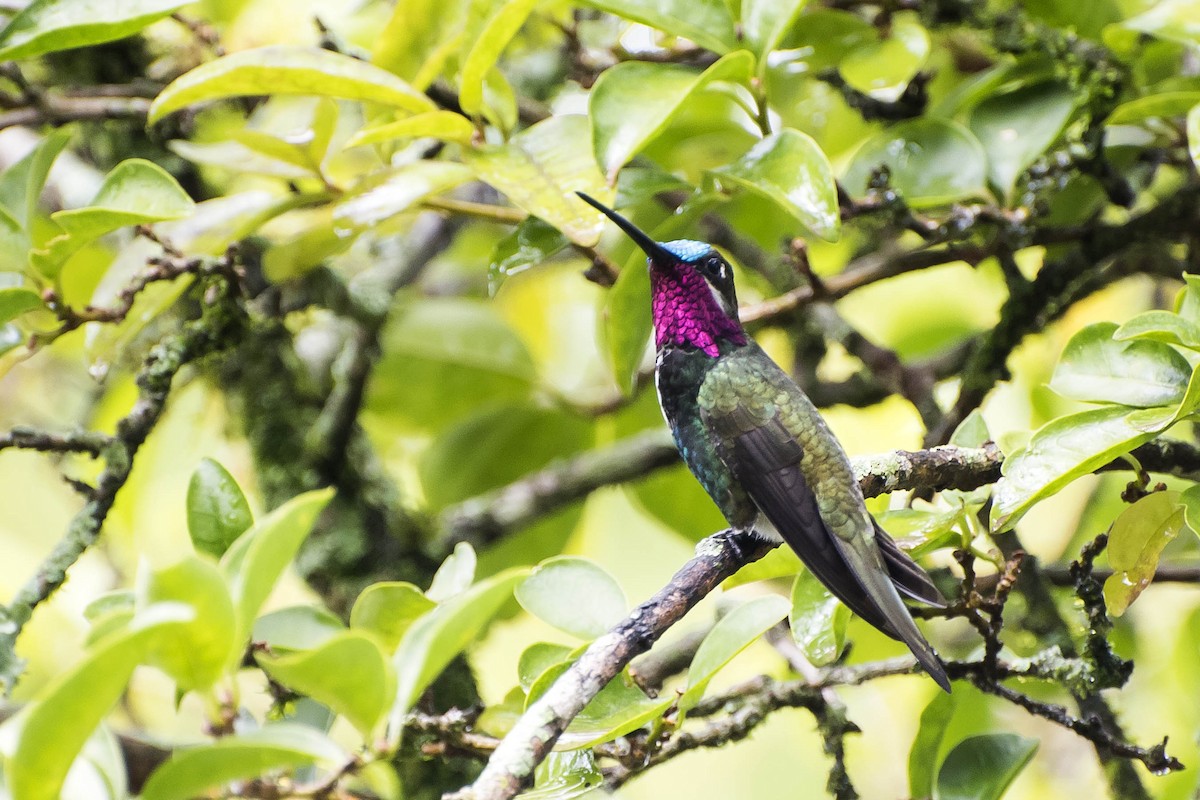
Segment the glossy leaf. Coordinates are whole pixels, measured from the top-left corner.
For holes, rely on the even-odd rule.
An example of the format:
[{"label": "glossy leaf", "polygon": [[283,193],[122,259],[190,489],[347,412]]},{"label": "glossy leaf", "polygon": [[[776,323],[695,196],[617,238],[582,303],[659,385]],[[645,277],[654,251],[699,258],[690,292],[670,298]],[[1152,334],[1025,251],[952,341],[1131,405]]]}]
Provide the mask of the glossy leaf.
[{"label": "glossy leaf", "polygon": [[849,86],[882,102],[894,102],[903,95],[912,79],[924,65],[930,53],[930,37],[914,12],[903,11],[892,16],[887,35],[853,49],[846,53],[838,69]]},{"label": "glossy leaf", "polygon": [[577,197],[575,192],[582,191],[604,202],[611,201],[611,191],[606,186],[589,149],[579,145],[588,141],[590,134],[587,118],[581,115],[559,115],[542,121],[519,133],[505,145],[487,145],[468,152],[465,159],[480,178],[507,196],[515,205],[555,226],[574,243],[586,246],[596,245],[605,220],[602,214]]},{"label": "glossy leaf", "polygon": [[394,654],[393,663],[397,676],[397,688],[389,719],[389,733],[393,740],[398,740],[402,730],[404,716],[423,691],[459,653],[476,640],[494,616],[509,599],[515,587],[530,573],[528,569],[519,568],[506,571],[484,580],[462,593],[442,603],[438,607],[417,619],[406,631]]},{"label": "glossy leaf", "polygon": [[598,77],[589,97],[589,115],[596,160],[604,171],[609,184],[614,184],[619,170],[670,123],[672,118],[696,92],[717,81],[727,81],[744,86],[750,79],[754,62],[753,56],[747,51],[739,50],[723,57],[702,73],[677,65],[632,61],[621,63],[606,70]]},{"label": "glossy leaf", "polygon": [[1154,118],[1182,116],[1200,102],[1200,91],[1169,91],[1151,94],[1120,104],[1106,120],[1108,125],[1125,124],[1135,124]]},{"label": "glossy leaf", "polygon": [[463,62],[461,73],[459,100],[464,112],[470,115],[479,115],[483,111],[485,78],[499,59],[500,55],[517,33],[539,0],[505,0],[485,22],[472,43]]},{"label": "glossy leaf", "polygon": [[407,629],[421,616],[435,607],[436,603],[413,584],[404,582],[378,582],[370,585],[360,593],[351,610],[350,619],[351,628],[369,631],[381,640],[385,652],[393,652]]},{"label": "glossy leaf", "polygon": [[284,685],[328,707],[348,720],[365,738],[369,736],[387,708],[392,697],[394,678],[390,665],[376,641],[365,634],[353,631],[346,631],[335,635],[313,650],[277,657],[258,655],[257,660],[267,674]]},{"label": "glossy leaf", "polygon": [[298,495],[264,517],[237,539],[222,557],[220,566],[228,581],[234,600],[240,638],[248,634],[255,618],[283,571],[295,556],[302,542],[309,534],[318,515],[333,497],[333,489],[323,489]]},{"label": "glossy leaf", "polygon": [[806,134],[793,129],[784,129],[765,138],[734,163],[713,172],[724,182],[730,182],[773,201],[803,224],[813,234],[828,241],[834,241],[840,236],[840,217],[836,186],[829,161],[814,140]]},{"label": "glossy leaf", "polygon": [[1050,382],[1050,388],[1062,396],[1087,402],[1105,402],[1137,407],[1169,405],[1181,401],[1192,373],[1191,367],[1178,351],[1161,342],[1144,340],[1122,341],[1113,338],[1119,327],[1115,323],[1101,322],[1079,330],[1066,345]]},{"label": "glossy leaf", "polygon": [[220,558],[234,541],[253,524],[253,516],[248,503],[236,481],[222,465],[211,459],[205,458],[200,461],[189,482],[187,496],[187,517],[189,534],[194,545],[198,551]]},{"label": "glossy leaf", "polygon": [[956,696],[950,693],[938,692],[922,711],[917,732],[910,750],[908,761],[909,796],[913,798],[928,798],[933,796],[936,768],[942,743],[956,706],[957,700]]},{"label": "glossy leaf", "polygon": [[428,160],[420,160],[386,171],[371,175],[351,192],[334,210],[334,225],[354,229],[371,227],[411,208],[428,195],[443,193],[460,185],[474,177],[472,170],[455,162]]},{"label": "glossy leaf", "polygon": [[595,755],[586,749],[562,752],[552,752],[537,767],[534,774],[534,787],[521,793],[522,800],[570,800],[591,795],[603,782],[603,775],[596,763]]},{"label": "glossy leaf", "polygon": [[166,629],[188,619],[191,610],[173,604],[145,610],[126,631],[106,638],[69,670],[44,687],[22,712],[22,721],[12,757],[5,766],[6,788],[11,795],[26,800],[58,800],[63,782],[73,761],[94,729],[122,695],[135,666],[142,661],[151,642]]},{"label": "glossy leaf", "polygon": [[447,60],[458,51],[457,45],[467,19],[468,0],[404,0],[395,4],[392,15],[380,36],[372,58],[373,63],[400,76],[419,89],[424,89],[438,76]]},{"label": "glossy leaf", "polygon": [[1185,508],[1177,491],[1153,492],[1124,510],[1117,518],[1110,529],[1107,551],[1109,563],[1114,572],[1104,583],[1104,595],[1109,614],[1120,617],[1153,579],[1162,551],[1168,543],[1178,535],[1185,522]]},{"label": "glossy leaf", "polygon": [[1200,349],[1200,325],[1178,314],[1161,310],[1153,310],[1140,313],[1121,325],[1113,334],[1113,338],[1119,340],[1146,340],[1179,345],[1192,349]]},{"label": "glossy leaf", "polygon": [[139,573],[136,597],[139,612],[158,604],[176,603],[191,610],[191,620],[164,629],[150,642],[146,662],[161,669],[174,680],[181,691],[209,689],[222,677],[236,650],[240,653],[244,643],[238,640],[232,596],[218,568],[210,562],[190,554],[172,565],[158,569],[143,568]]},{"label": "glossy leaf", "polygon": [[641,23],[673,35],[683,37],[717,53],[725,53],[736,48],[738,41],[733,20],[726,3],[721,0],[585,0],[585,4],[629,20]]},{"label": "glossy leaf", "polygon": [[319,763],[332,766],[342,763],[346,757],[344,751],[325,734],[315,728],[294,723],[281,722],[256,730],[224,737],[209,744],[176,750],[172,757],[151,775],[141,794],[142,800],[189,800],[235,780],[257,777],[271,770],[293,768]]},{"label": "glossy leaf", "polygon": [[809,662],[816,666],[823,666],[836,662],[846,645],[846,631],[850,616],[849,609],[836,599],[810,571],[806,570],[796,575],[791,592],[790,628],[794,639]]},{"label": "glossy leaf", "polygon": [[776,49],[784,36],[807,4],[807,0],[744,0],[741,4],[740,26],[745,38],[752,46],[759,60],[760,67],[765,66],[767,55]]},{"label": "glossy leaf", "polygon": [[1038,741],[1013,734],[991,734],[970,737],[958,743],[947,756],[938,773],[936,800],[998,800],[1029,761],[1038,747]]},{"label": "glossy leaf", "polygon": [[720,618],[699,647],[689,666],[687,688],[678,701],[680,711],[688,711],[701,700],[712,677],[739,653],[755,641],[787,615],[791,604],[784,598],[777,595],[767,595],[747,601]]},{"label": "glossy leaf", "polygon": [[1027,446],[1008,457],[1003,466],[1003,477],[996,485],[993,497],[992,522],[993,530],[1005,530],[1012,526],[1034,503],[1057,492],[1075,479],[1094,470],[1156,436],[1171,418],[1147,422],[1143,413],[1120,406],[1108,406],[1072,414],[1053,420],[1035,433]]},{"label": "glossy leaf", "polygon": [[919,207],[943,204],[984,194],[987,174],[987,154],[976,136],[957,122],[934,119],[919,119],[894,125],[864,143],[855,155],[844,179],[845,188],[854,196],[862,196],[866,190],[873,171],[880,167],[886,167],[890,177],[890,186],[897,190],[909,204]]},{"label": "glossy leaf", "polygon": [[507,277],[523,272],[546,261],[569,245],[566,238],[554,227],[536,217],[531,216],[519,223],[513,231],[498,242],[489,262],[489,289],[494,294]]},{"label": "glossy leaf", "polygon": [[529,646],[522,652],[518,662],[518,683],[525,692],[529,693],[536,681],[549,670],[570,661],[572,649],[563,645],[540,642]]},{"label": "glossy leaf", "polygon": [[390,141],[403,138],[428,137],[464,143],[470,142],[475,133],[475,128],[467,118],[455,112],[443,110],[438,110],[414,115],[401,120],[365,129],[358,132],[347,142],[346,147],[351,147]]},{"label": "glossy leaf", "polygon": [[83,47],[119,39],[129,36],[187,4],[180,0],[126,0],[115,4],[106,0],[35,0],[15,14],[0,34],[0,60],[22,59],[57,51]]},{"label": "glossy leaf", "polygon": [[323,49],[291,46],[271,46],[236,52],[205,63],[177,78],[156,97],[149,111],[147,123],[152,124],[166,115],[196,103],[249,95],[314,95],[377,103],[416,112],[434,111],[435,107],[431,100],[398,77],[380,68],[349,56]]},{"label": "glossy leaf", "polygon": [[637,384],[638,375],[645,363],[653,329],[650,280],[644,257],[636,256],[623,268],[606,296],[606,342],[610,368],[617,386],[627,396],[632,395]]},{"label": "glossy leaf", "polygon": [[590,560],[569,556],[562,556],[550,559],[540,564],[515,592],[516,598],[525,610],[558,629],[584,640],[594,639],[606,632],[626,616],[627,601],[619,584],[608,572]]},{"label": "glossy leaf", "polygon": [[240,173],[258,174],[290,179],[314,178],[315,173],[311,167],[298,165],[289,159],[282,159],[267,155],[243,142],[235,139],[226,139],[214,142],[192,142],[184,140],[174,140],[169,143],[169,149],[181,157],[194,163],[234,170]]},{"label": "glossy leaf", "polygon": [[474,581],[477,561],[476,553],[469,543],[459,542],[452,553],[444,560],[435,574],[425,596],[436,603],[447,599],[467,589]]},{"label": "glossy leaf", "polygon": [[986,150],[989,164],[988,179],[1005,195],[1012,189],[1019,175],[1045,152],[1059,137],[1074,111],[1076,96],[1070,89],[1053,82],[1020,87],[1012,92],[989,97],[976,106],[970,118],[970,127]]},{"label": "glossy leaf", "polygon": [[21,287],[0,288],[0,324],[6,323],[29,311],[39,308],[43,308],[45,304],[39,294],[33,290]]},{"label": "glossy leaf", "polygon": [[[673,698],[663,697],[656,699],[648,698],[625,670],[605,686],[573,721],[559,741],[558,746],[565,749],[583,749],[619,737],[639,728],[660,717],[671,707]],[[532,696],[539,689],[535,685],[530,691]]]},{"label": "glossy leaf", "polygon": [[[50,242],[50,260],[65,260],[59,253],[72,253],[87,242],[122,227],[183,218],[193,211],[195,204],[169,173],[152,162],[141,159],[129,159],[120,163],[107,175],[96,196],[88,207],[55,212],[51,217],[67,235]],[[60,243],[66,247],[63,251],[54,246]]]},{"label": "glossy leaf", "polygon": [[1122,49],[1126,39],[1137,40],[1140,33],[1192,47],[1200,46],[1200,31],[1195,4],[1189,0],[1160,0],[1154,3],[1136,7],[1145,10],[1104,29],[1104,41],[1111,47]]},{"label": "glossy leaf", "polygon": [[342,620],[328,610],[312,605],[297,605],[282,608],[265,614],[255,619],[251,634],[251,640],[267,645],[272,652],[303,651],[314,649],[345,630]]}]

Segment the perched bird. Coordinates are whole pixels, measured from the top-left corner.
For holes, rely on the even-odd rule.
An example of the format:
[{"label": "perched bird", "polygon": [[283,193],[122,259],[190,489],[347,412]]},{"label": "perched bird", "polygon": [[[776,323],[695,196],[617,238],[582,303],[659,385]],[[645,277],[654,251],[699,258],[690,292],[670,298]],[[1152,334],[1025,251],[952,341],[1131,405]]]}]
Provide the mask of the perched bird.
[{"label": "perched bird", "polygon": [[625,218],[582,192],[579,197],[605,214],[640,246],[648,258],[657,353],[655,376],[660,405],[684,461],[734,529],[788,544],[817,578],[852,611],[889,636],[904,642],[938,685],[948,692],[951,684],[941,662],[916,625],[901,596],[940,607],[945,601],[924,571],[882,530],[865,507],[863,495],[846,453],[806,394],[746,333],[740,323],[731,267],[711,245],[689,239],[658,243]]}]

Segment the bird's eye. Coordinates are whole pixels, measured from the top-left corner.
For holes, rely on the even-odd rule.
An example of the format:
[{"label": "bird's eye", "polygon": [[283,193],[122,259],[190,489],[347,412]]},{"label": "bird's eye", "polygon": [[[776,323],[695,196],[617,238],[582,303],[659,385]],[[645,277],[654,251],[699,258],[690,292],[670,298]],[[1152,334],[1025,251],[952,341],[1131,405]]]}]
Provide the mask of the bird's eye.
[{"label": "bird's eye", "polygon": [[724,263],[719,256],[713,256],[708,259],[706,263],[707,269],[715,276],[721,279],[726,278],[726,272]]}]

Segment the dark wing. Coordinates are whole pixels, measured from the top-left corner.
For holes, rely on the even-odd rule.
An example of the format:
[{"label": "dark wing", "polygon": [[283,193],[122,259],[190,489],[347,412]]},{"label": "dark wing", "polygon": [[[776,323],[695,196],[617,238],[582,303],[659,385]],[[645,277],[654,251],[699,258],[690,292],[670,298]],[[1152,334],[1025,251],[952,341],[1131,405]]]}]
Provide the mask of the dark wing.
[{"label": "dark wing", "polygon": [[875,528],[875,536],[889,574],[898,590],[909,598],[937,608],[943,608],[947,605],[945,598],[931,580],[928,574],[905,553],[892,538],[876,521],[872,520]]},{"label": "dark wing", "polygon": [[799,467],[803,450],[776,419],[760,426],[738,409],[731,414],[741,417],[731,455],[732,469],[757,506],[774,526],[781,537],[799,556],[808,569],[840,600],[854,613],[893,638],[900,638],[865,592],[845,562],[820,514],[813,492]]}]

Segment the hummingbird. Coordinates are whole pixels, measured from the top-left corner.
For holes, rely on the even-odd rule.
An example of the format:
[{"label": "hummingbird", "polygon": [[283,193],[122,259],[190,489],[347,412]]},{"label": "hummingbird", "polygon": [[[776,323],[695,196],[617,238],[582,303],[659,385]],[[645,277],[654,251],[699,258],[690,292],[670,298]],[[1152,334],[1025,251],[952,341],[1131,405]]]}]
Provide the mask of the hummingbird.
[{"label": "hummingbird", "polygon": [[659,243],[623,216],[582,192],[576,194],[608,217],[646,253],[649,268],[656,349],[655,382],[661,409],[685,463],[735,531],[789,544],[809,570],[849,609],[885,634],[907,644],[921,666],[945,692],[951,685],[942,662],[916,625],[903,597],[941,608],[946,602],[925,571],[903,552],[870,514],[847,454],[807,395],[748,335],[741,324],[731,266],[710,244],[689,239]]}]

